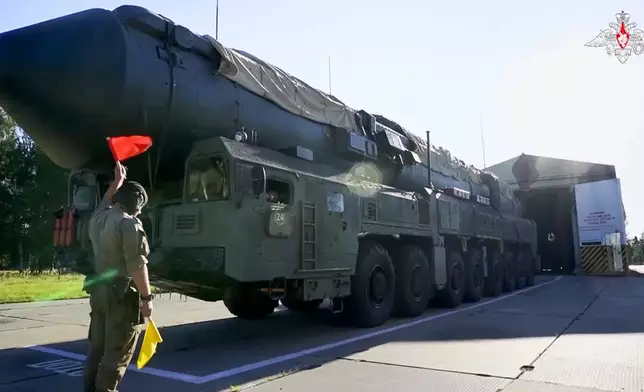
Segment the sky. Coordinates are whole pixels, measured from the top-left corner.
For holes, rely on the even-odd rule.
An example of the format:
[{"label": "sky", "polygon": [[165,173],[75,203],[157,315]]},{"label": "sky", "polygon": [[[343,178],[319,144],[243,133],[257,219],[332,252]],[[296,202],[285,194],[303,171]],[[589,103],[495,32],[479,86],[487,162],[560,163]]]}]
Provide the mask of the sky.
[{"label": "sky", "polygon": [[[516,156],[521,153],[615,165],[621,183],[629,235],[644,233],[644,218],[642,168],[644,144],[644,55],[632,56],[624,65],[600,48],[583,46],[615,20],[615,14],[623,10],[631,14],[631,19],[644,29],[644,2],[635,0],[549,0],[526,2],[499,0],[438,1],[434,0],[219,0],[219,39],[226,46],[242,49],[276,65],[313,86],[332,93],[351,107],[385,115],[412,131],[423,135],[429,128],[432,132],[432,143],[448,149],[457,157],[480,168],[484,167],[480,127],[481,117],[484,131],[486,167]],[[215,0],[140,0],[129,3],[106,0],[22,0],[3,4],[0,31],[5,31],[89,8],[113,9],[124,4],[135,4],[165,16],[199,34],[215,35]]]}]

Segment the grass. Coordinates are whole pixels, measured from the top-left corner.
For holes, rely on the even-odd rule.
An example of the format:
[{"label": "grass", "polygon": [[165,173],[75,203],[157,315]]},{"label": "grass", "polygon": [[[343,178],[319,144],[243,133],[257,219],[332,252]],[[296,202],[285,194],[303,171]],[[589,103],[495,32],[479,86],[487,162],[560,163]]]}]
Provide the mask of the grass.
[{"label": "grass", "polygon": [[[44,301],[85,298],[89,295],[82,290],[84,275],[76,274],[59,274],[55,272],[43,272],[39,274],[31,274],[27,272],[11,271],[0,271],[0,304],[40,301]],[[159,293],[159,291],[156,287],[152,287],[152,292]]]},{"label": "grass", "polygon": [[35,274],[23,273],[16,271],[0,271],[0,303],[11,303],[83,298],[88,296],[82,289],[84,276],[77,274],[64,274],[60,275],[54,272],[44,272],[40,274]]}]

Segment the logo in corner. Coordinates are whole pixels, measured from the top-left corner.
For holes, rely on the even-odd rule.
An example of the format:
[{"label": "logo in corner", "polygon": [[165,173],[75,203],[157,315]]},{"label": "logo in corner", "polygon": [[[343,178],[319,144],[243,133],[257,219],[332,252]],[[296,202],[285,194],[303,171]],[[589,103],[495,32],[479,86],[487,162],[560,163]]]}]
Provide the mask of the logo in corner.
[{"label": "logo in corner", "polygon": [[617,23],[613,22],[609,23],[609,29],[601,30],[599,34],[592,40],[584,45],[588,47],[604,47],[609,56],[613,55],[623,64],[630,58],[631,54],[639,55],[644,52],[644,31],[636,28],[636,22],[629,22],[630,14],[623,11],[615,15]]}]

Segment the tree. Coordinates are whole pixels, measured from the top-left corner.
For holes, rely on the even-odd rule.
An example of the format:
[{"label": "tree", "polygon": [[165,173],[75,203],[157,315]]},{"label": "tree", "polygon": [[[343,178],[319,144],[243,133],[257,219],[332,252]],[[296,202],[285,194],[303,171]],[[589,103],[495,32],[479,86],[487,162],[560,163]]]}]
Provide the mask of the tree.
[{"label": "tree", "polygon": [[21,199],[20,195],[23,191],[27,175],[24,164],[24,150],[17,136],[15,123],[7,116],[5,112],[0,110],[0,238],[4,239],[0,245],[0,259],[3,266],[14,265],[19,259],[19,249],[16,245],[22,235],[21,231],[24,226],[25,222],[21,213]]},{"label": "tree", "polygon": [[9,268],[20,268],[28,266],[40,270],[53,262],[53,211],[65,202],[66,196],[67,175],[66,171],[53,164],[35,144],[31,138],[19,128],[13,120],[0,107],[0,239],[0,267]]},{"label": "tree", "polygon": [[639,238],[637,236],[629,240],[628,244],[632,250],[631,259],[631,264],[644,264],[644,234],[643,232]]}]

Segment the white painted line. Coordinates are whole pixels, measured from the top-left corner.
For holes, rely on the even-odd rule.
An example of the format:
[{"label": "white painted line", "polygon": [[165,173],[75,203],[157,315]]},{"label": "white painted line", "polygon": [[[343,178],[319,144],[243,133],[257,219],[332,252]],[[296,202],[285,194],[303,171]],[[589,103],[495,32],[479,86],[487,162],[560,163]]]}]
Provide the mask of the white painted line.
[{"label": "white painted line", "polygon": [[[189,383],[198,384],[201,377],[192,375],[159,369],[146,367],[139,369],[134,365],[129,365],[128,370],[160,377]],[[85,361],[86,356],[81,354],[60,350],[48,347],[38,346],[27,346],[26,348],[31,350],[79,361]]]},{"label": "white painted line", "polygon": [[205,383],[252,371],[302,357],[357,342],[404,329],[431,321],[477,308],[510,298],[517,295],[542,287],[560,280],[563,276],[559,276],[553,280],[508,294],[504,296],[481,302],[468,306],[460,307],[456,309],[429,316],[423,317],[409,322],[396,325],[392,327],[380,329],[375,331],[339,341],[319,346],[293,353],[225,370],[201,377],[199,384]]},{"label": "white painted line", "polygon": [[36,351],[57,356],[74,360],[83,361],[85,360],[86,356],[81,354],[59,350],[51,348],[40,346],[27,346],[23,348],[25,348]]},{"label": "white painted line", "polygon": [[[202,384],[245,373],[324,351],[380,336],[452,315],[468,311],[510,298],[561,280],[563,276],[559,276],[551,280],[489,300],[485,300],[468,306],[462,306],[453,310],[443,312],[429,316],[423,317],[391,327],[380,329],[353,337],[288,354],[252,363],[202,376],[198,376],[148,367],[138,370],[133,364],[128,369],[141,373],[193,384]],[[84,355],[41,346],[27,346],[28,349],[75,360],[85,360]]]},{"label": "white painted line", "polygon": [[62,359],[58,359],[56,360],[43,362],[32,364],[27,365],[27,367],[48,370],[56,373],[65,375],[73,377],[77,377],[82,376],[84,367],[83,362],[74,360]]}]

